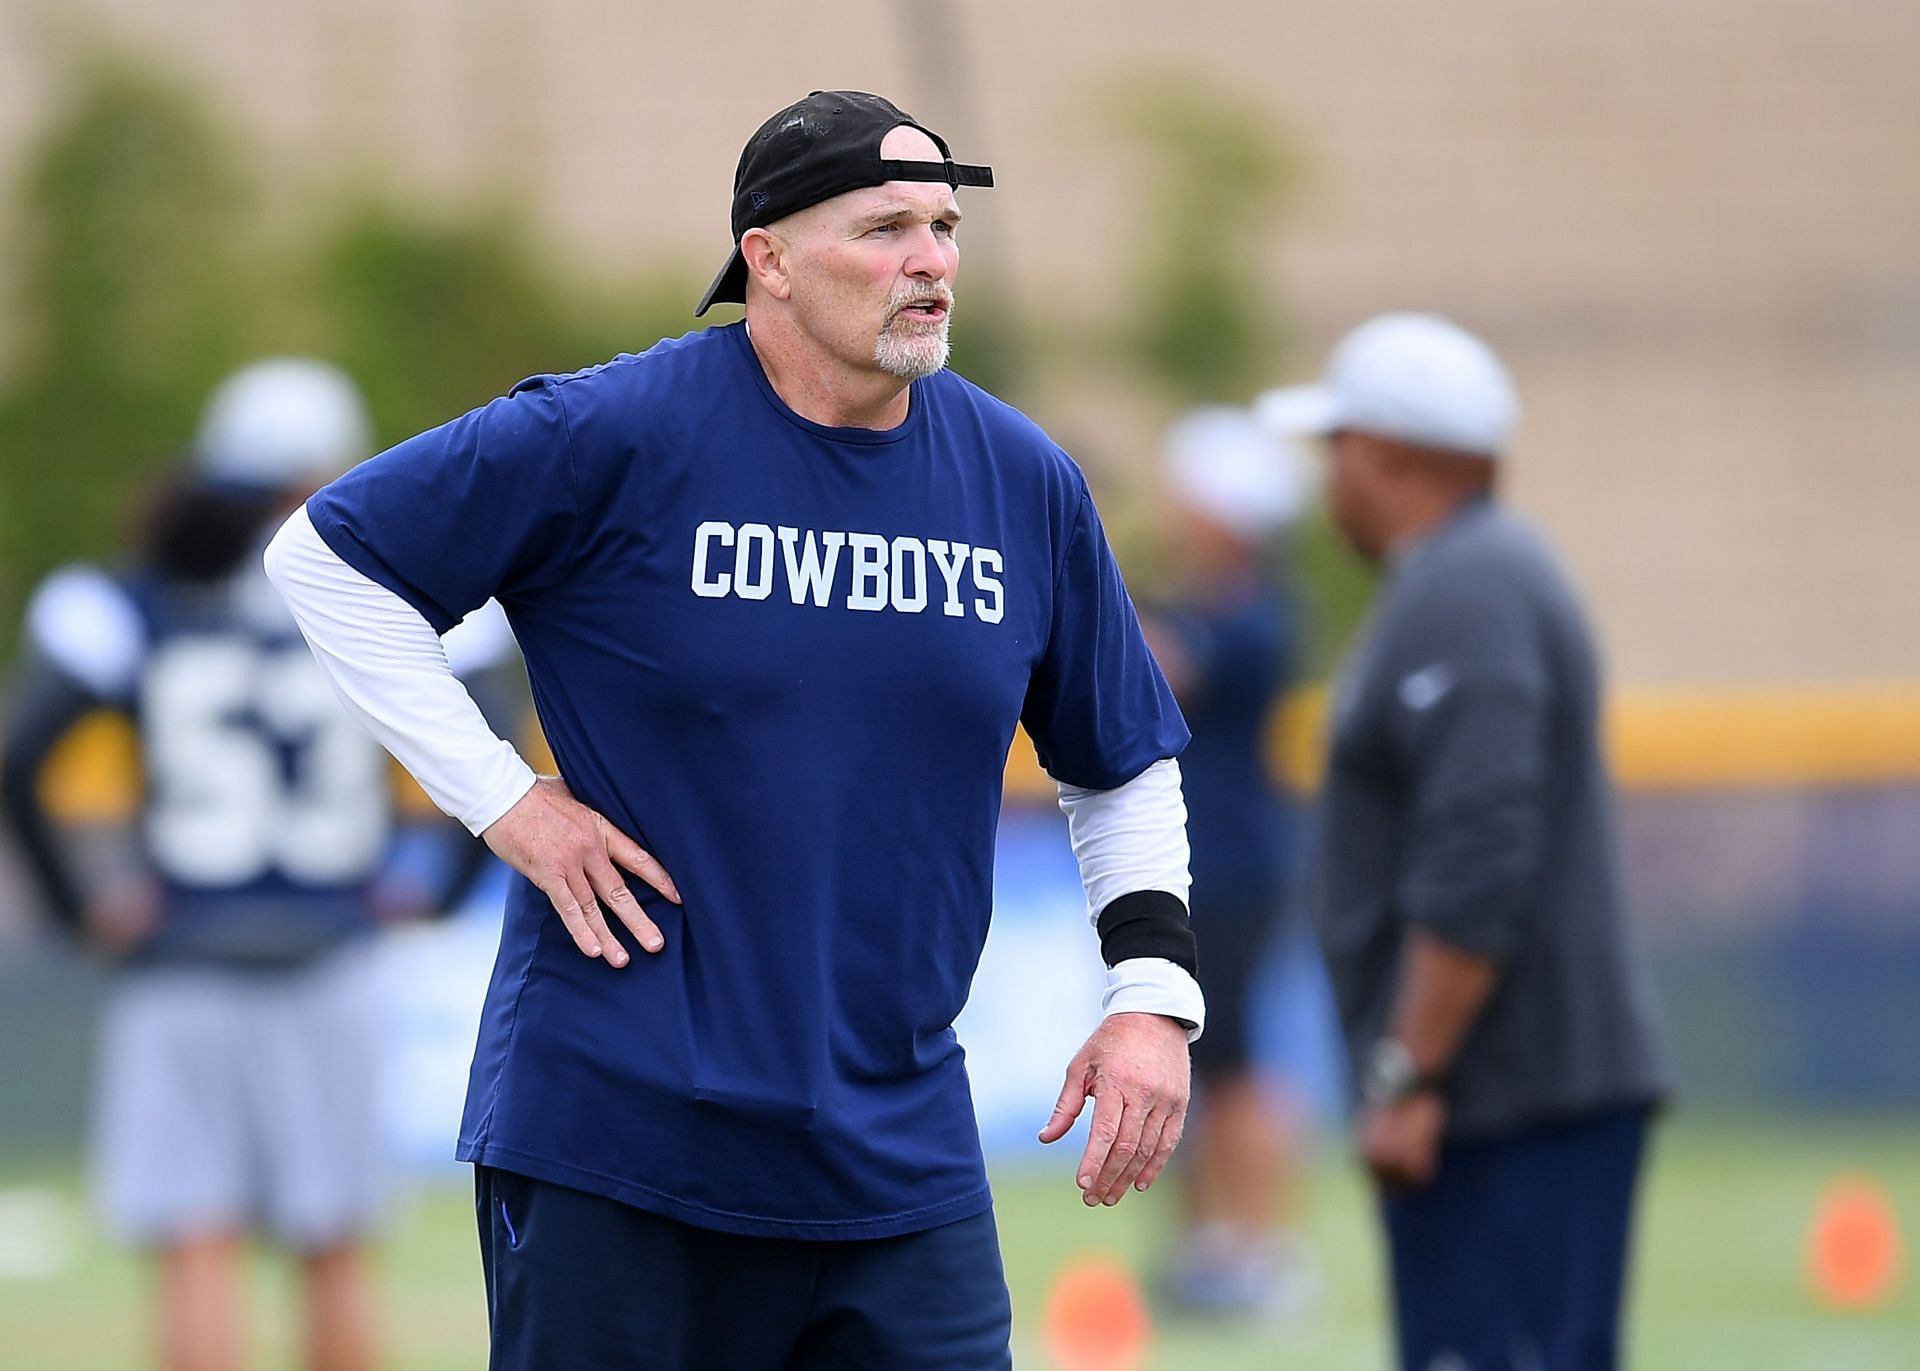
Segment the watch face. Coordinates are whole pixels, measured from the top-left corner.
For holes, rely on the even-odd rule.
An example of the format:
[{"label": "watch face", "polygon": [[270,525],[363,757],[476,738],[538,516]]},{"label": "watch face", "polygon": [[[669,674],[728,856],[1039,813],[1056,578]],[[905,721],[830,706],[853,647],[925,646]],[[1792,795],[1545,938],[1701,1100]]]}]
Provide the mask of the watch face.
[{"label": "watch face", "polygon": [[1419,1079],[1417,1066],[1405,1045],[1390,1037],[1376,1044],[1371,1054],[1363,1086],[1363,1098],[1367,1104],[1382,1105],[1396,1103],[1411,1094]]}]

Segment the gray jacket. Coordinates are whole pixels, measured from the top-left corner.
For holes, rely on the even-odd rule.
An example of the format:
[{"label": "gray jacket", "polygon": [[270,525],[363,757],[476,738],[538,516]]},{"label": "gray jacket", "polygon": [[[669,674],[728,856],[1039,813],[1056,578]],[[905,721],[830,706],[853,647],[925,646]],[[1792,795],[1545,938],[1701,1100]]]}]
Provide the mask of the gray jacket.
[{"label": "gray jacket", "polygon": [[1488,501],[1473,501],[1398,562],[1381,592],[1367,629],[1334,693],[1330,767],[1322,802],[1316,916],[1349,1049],[1358,1064],[1389,1025],[1406,929],[1417,925],[1445,943],[1498,961],[1502,978],[1455,1060],[1449,1089],[1451,1132],[1464,1137],[1498,1133],[1546,1119],[1659,1100],[1668,1086],[1647,984],[1629,951],[1617,866],[1609,785],[1600,751],[1598,669],[1582,611],[1555,560],[1532,530]]}]

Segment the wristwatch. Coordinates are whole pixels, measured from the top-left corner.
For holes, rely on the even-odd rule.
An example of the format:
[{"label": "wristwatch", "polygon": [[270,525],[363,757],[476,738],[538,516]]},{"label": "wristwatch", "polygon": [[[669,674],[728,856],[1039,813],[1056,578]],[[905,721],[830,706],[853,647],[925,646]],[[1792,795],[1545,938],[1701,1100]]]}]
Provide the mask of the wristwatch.
[{"label": "wristwatch", "polygon": [[1370,1107],[1385,1107],[1399,1104],[1419,1094],[1440,1091],[1444,1084],[1443,1076],[1423,1074],[1406,1044],[1392,1037],[1385,1037],[1376,1042],[1369,1055],[1361,1082],[1362,1102]]}]

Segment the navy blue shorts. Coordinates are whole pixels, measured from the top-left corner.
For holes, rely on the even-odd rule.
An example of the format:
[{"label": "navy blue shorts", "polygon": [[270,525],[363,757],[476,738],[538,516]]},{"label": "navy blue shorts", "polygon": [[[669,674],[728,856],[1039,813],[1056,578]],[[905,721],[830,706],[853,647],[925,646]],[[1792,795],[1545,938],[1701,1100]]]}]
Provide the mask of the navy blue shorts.
[{"label": "navy blue shorts", "polygon": [[694,1227],[610,1199],[486,1166],[477,1166],[476,1204],[491,1331],[490,1371],[805,1371],[829,1368],[885,1368],[894,1371],[1009,1371],[1011,1311],[992,1212],[917,1233],[875,1240],[827,1241],[748,1237]]},{"label": "navy blue shorts", "polygon": [[1620,1361],[1619,1332],[1634,1198],[1650,1111],[1634,1108],[1492,1138],[1447,1143],[1433,1185],[1411,1194],[1383,1193],[1382,1203],[1391,1256],[1401,1371],[1613,1371]]}]

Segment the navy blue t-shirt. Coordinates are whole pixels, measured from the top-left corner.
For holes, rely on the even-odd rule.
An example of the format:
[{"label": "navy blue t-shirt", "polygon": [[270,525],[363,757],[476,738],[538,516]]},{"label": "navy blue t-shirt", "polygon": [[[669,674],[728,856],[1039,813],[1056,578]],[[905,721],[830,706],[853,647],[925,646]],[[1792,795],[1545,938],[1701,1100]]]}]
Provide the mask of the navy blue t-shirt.
[{"label": "navy blue t-shirt", "polygon": [[444,628],[492,594],[506,606],[554,757],[574,793],[658,855],[686,901],[681,909],[632,883],[668,946],[620,971],[579,954],[542,893],[516,880],[484,1014],[458,1154],[463,1158],[596,1192],[695,1224],[747,1234],[855,1239],[916,1231],[982,1211],[990,1203],[962,1057],[953,1030],[985,939],[1003,766],[1016,722],[1024,722],[1051,774],[1082,787],[1113,788],[1184,747],[1187,729],[1148,651],[1079,470],[1029,420],[949,372],[913,384],[908,419],[891,431],[826,428],[791,412],[768,384],[741,324],[686,336],[569,377],[534,377],[500,400],[372,459],[313,498],[310,517],[333,550]]}]

